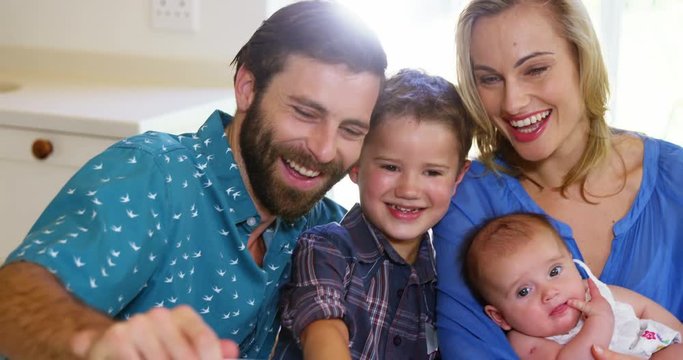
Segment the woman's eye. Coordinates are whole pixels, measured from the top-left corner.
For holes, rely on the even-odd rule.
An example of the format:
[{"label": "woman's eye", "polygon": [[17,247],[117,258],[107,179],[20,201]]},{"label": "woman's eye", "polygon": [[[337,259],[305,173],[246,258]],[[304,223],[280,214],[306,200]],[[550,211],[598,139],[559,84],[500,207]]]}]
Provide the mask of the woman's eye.
[{"label": "woman's eye", "polygon": [[494,75],[484,75],[479,77],[479,83],[481,84],[488,85],[495,84],[495,83],[500,81],[501,80],[500,76]]},{"label": "woman's eye", "polygon": [[542,66],[540,67],[534,67],[529,70],[528,70],[527,74],[534,76],[537,76],[542,74],[547,71],[549,67],[547,66]]},{"label": "woman's eye", "polygon": [[529,293],[530,292],[529,288],[523,288],[519,290],[517,294],[518,297],[526,297]]},{"label": "woman's eye", "polygon": [[554,277],[558,275],[562,272],[562,267],[560,266],[555,266],[552,270],[551,268],[550,274],[549,272],[550,277]]}]

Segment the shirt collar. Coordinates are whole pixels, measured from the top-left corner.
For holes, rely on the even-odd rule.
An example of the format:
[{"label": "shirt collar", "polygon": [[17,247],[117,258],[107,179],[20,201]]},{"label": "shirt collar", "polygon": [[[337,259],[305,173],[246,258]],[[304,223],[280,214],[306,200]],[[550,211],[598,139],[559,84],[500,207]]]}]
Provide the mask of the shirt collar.
[{"label": "shirt collar", "polygon": [[[387,240],[383,233],[367,220],[362,213],[360,205],[356,204],[346,215],[342,220],[341,225],[346,228],[349,233],[353,245],[357,252],[358,260],[362,262],[370,263],[375,262],[384,255],[389,258],[392,262],[406,266],[410,266],[396,251]],[[421,283],[432,281],[435,279],[435,268],[434,251],[428,233],[424,233],[414,265],[412,265],[416,271]]]}]

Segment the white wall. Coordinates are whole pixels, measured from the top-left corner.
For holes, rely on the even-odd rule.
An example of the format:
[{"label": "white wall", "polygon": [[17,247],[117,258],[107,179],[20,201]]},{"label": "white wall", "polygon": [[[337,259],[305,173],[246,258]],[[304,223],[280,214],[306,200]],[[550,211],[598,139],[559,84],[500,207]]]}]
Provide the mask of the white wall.
[{"label": "white wall", "polygon": [[239,48],[248,38],[266,16],[266,0],[199,0],[199,29],[196,33],[164,31],[151,28],[151,0],[1,0],[0,5],[0,47],[21,47],[68,51],[85,52],[169,59],[181,59],[185,61],[221,62],[227,65]]}]

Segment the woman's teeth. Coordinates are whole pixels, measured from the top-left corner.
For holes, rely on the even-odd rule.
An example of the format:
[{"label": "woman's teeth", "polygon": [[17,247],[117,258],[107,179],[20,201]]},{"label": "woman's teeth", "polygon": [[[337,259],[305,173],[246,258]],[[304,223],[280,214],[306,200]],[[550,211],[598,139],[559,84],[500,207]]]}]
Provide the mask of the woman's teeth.
[{"label": "woman's teeth", "polygon": [[285,159],[286,163],[293,169],[300,174],[304,176],[312,178],[317,176],[321,174],[319,173],[321,172],[308,169],[298,164],[293,161]]},{"label": "woman's teeth", "polygon": [[518,129],[521,128],[532,125],[544,119],[550,114],[550,110],[548,110],[541,113],[538,113],[534,115],[524,119],[516,121],[510,121],[510,125],[513,127]]}]

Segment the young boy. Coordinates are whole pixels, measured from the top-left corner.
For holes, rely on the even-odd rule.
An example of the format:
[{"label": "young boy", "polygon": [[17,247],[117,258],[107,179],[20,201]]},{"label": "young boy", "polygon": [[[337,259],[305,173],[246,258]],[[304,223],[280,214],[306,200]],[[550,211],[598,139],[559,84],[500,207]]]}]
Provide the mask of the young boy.
[{"label": "young boy", "polygon": [[433,359],[438,355],[435,328],[435,267],[433,249],[427,232],[444,214],[459,182],[470,165],[466,157],[471,145],[472,129],[468,116],[453,85],[439,77],[430,76],[415,70],[403,70],[387,81],[373,113],[368,133],[364,141],[359,162],[350,170],[350,178],[359,186],[360,204],[353,207],[340,222],[316,227],[301,236],[294,254],[292,282],[283,290],[282,331],[275,359],[302,358],[315,359]]},{"label": "young boy", "polygon": [[[590,347],[595,344],[619,353],[654,359],[683,359],[683,345],[679,343],[683,326],[674,315],[648,298],[625,288],[605,285],[594,276],[583,262],[572,259],[572,255],[552,225],[543,215],[518,213],[499,217],[489,221],[475,234],[466,252],[465,271],[469,283],[482,300],[486,314],[505,331],[513,348],[522,359],[553,359],[557,358],[578,359],[592,359]],[[574,263],[582,267],[589,277],[586,285]]]}]

